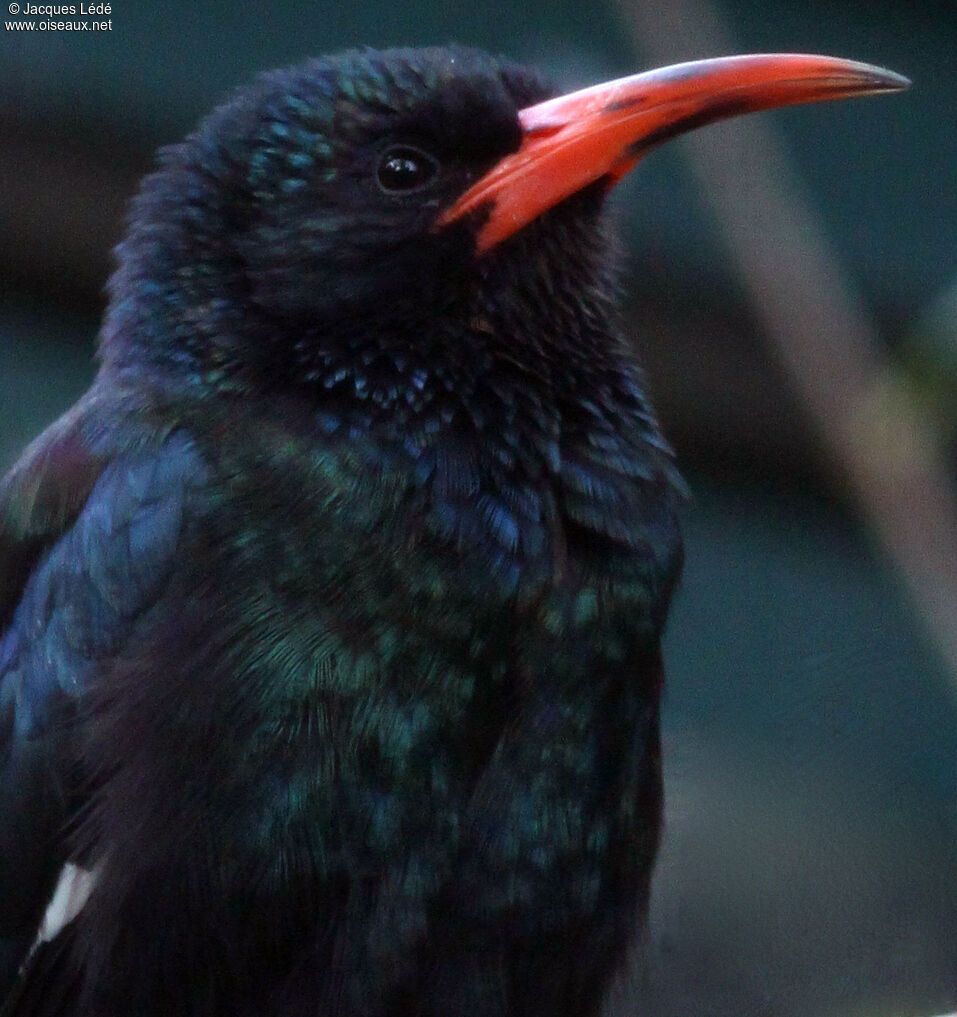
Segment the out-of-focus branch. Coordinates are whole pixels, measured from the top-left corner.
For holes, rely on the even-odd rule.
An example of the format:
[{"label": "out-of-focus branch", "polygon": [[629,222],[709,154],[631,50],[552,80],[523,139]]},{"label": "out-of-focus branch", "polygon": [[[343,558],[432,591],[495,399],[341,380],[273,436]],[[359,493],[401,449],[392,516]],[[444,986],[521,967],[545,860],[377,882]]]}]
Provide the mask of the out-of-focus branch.
[{"label": "out-of-focus branch", "polygon": [[[836,479],[849,487],[862,513],[899,572],[957,684],[957,509],[937,437],[879,352],[874,324],[846,278],[820,221],[795,178],[772,122],[766,117],[746,117],[722,129],[697,132],[685,139],[685,150],[720,229],[736,269],[779,360],[801,398],[836,469]],[[656,64],[736,52],[717,7],[709,0],[613,0],[641,56]]]}]

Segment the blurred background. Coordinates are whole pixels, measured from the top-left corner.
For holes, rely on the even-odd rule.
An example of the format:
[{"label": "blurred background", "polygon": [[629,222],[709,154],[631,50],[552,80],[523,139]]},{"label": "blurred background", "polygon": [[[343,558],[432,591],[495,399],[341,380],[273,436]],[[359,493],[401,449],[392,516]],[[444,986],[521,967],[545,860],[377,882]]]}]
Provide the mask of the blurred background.
[{"label": "blurred background", "polygon": [[925,1017],[957,1008],[957,520],[954,487],[957,393],[957,9],[953,1],[772,4],[755,0],[525,1],[315,0],[309,4],[116,0],[107,32],[2,31],[0,48],[0,470],[86,387],[94,371],[93,352],[112,246],[121,236],[124,206],[159,145],[177,140],[225,93],[260,70],[345,47],[461,42],[542,66],[563,90],[676,60],[747,51],[818,51],[883,64],[915,80],[905,95],[785,110],[714,127],[654,153],[615,194],[627,254],[626,311],[661,414],[694,493],[685,510],[687,565],[668,633],[665,723],[667,830],[656,881],[648,960],[609,1002],[608,1012],[779,1017]]}]

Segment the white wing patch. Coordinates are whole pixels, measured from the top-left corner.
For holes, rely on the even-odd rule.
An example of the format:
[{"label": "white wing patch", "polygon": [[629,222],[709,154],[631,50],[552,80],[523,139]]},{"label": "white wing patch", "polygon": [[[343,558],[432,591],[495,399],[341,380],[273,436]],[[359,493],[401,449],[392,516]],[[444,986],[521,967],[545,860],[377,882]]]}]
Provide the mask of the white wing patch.
[{"label": "white wing patch", "polygon": [[67,862],[62,869],[55,889],[42,919],[33,949],[45,942],[51,942],[71,922],[75,919],[86,903],[95,884],[98,875],[97,871],[83,868],[71,862]]}]

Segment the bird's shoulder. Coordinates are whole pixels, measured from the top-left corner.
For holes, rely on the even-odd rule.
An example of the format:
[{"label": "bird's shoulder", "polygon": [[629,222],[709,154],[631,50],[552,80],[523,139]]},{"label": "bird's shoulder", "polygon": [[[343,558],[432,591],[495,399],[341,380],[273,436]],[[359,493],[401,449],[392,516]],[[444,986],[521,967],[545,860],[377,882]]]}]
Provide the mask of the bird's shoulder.
[{"label": "bird's shoulder", "polygon": [[[188,494],[202,486],[206,471],[192,440],[171,421],[152,417],[147,400],[118,391],[102,392],[96,388],[31,444],[0,484],[0,680],[4,706],[9,706],[10,687],[17,677],[39,686],[45,678],[66,692],[76,684],[76,669],[99,653],[154,599],[179,540]],[[17,697],[20,708],[30,696],[21,688]]]}]

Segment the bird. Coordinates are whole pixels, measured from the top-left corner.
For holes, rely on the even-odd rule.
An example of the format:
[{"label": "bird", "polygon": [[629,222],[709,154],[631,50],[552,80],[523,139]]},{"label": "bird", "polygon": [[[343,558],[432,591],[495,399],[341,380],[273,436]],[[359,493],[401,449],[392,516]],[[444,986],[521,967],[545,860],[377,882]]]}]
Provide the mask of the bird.
[{"label": "bird", "polygon": [[534,71],[465,47],[349,51],[264,74],[216,108],[184,141],[164,149],[132,202],[99,337],[99,371],[87,394],[27,448],[0,484],[0,995],[3,1017],[306,1017],[592,1017],[643,925],[662,820],[659,708],[663,681],[661,638],[683,556],[678,516],[685,490],[618,309],[620,259],[605,209],[610,188],[658,143],[713,120],[773,106],[901,89],[906,79],[872,66],[828,57],[759,54],[678,64],[559,96]]}]

